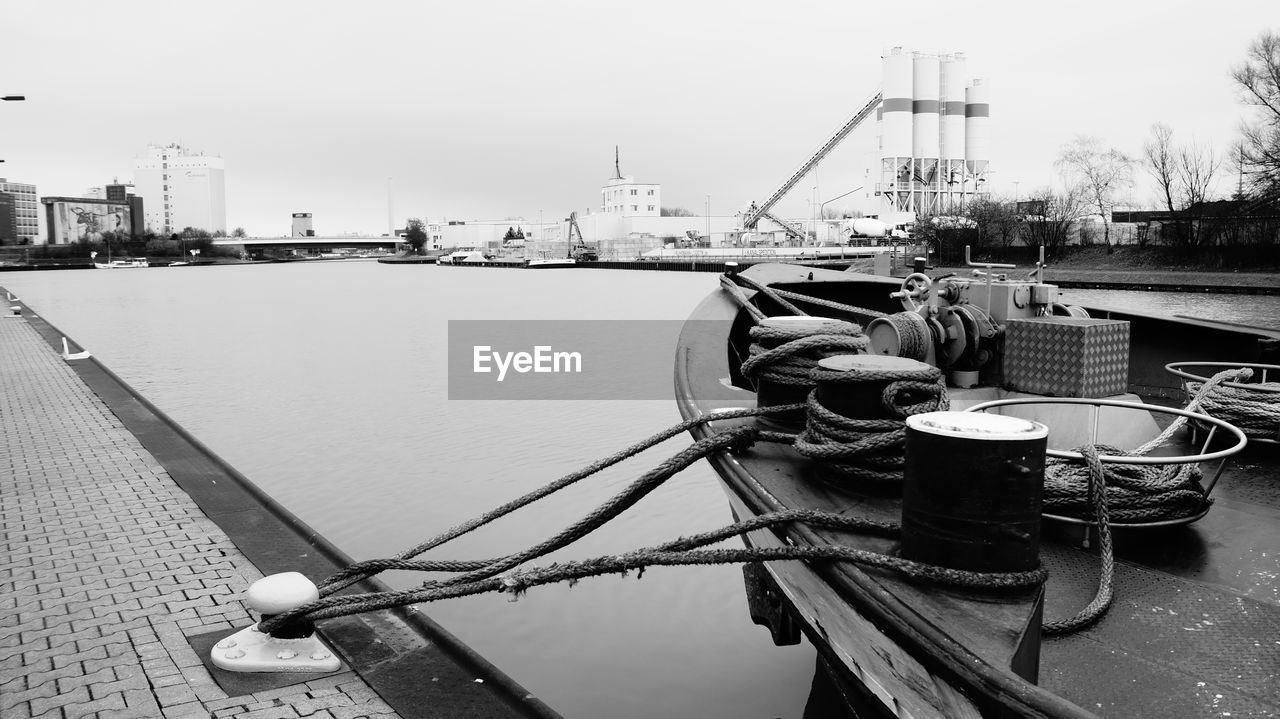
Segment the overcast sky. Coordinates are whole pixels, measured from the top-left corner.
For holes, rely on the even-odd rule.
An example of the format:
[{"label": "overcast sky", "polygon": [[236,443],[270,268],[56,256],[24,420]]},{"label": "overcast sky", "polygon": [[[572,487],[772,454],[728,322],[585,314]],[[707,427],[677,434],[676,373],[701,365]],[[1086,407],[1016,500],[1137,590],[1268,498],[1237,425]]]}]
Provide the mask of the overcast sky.
[{"label": "overcast sky", "polygon": [[[599,186],[612,174],[614,145],[621,145],[622,173],[662,185],[663,204],[702,212],[709,194],[712,214],[731,214],[766,196],[879,87],[881,55],[889,48],[967,54],[969,75],[992,83],[992,181],[996,192],[1025,194],[1054,180],[1053,162],[1062,144],[1082,132],[1137,156],[1154,121],[1226,153],[1246,112],[1228,78],[1249,42],[1265,30],[1280,31],[1280,13],[1274,0],[1202,2],[826,2],[558,2],[350,2],[109,2],[1,0],[3,29],[0,94],[24,94],[27,102],[0,104],[0,176],[36,184],[39,195],[79,195],[88,187],[131,178],[132,159],[150,143],[178,143],[225,158],[228,227],[242,226],[253,235],[287,235],[292,211],[311,211],[318,234],[387,231],[389,177],[396,219],[559,218],[599,206]],[[854,167],[873,145],[870,123],[821,165],[816,181],[805,179],[780,209],[804,217],[811,197],[823,203],[863,184]],[[1140,185],[1133,199],[1150,206],[1152,194]]]}]

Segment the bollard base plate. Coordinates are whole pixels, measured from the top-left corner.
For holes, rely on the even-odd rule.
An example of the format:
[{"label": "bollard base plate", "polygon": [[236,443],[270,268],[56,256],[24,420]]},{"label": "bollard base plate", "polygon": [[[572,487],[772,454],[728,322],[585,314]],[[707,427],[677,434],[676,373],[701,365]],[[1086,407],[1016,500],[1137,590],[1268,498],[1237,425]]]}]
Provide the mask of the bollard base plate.
[{"label": "bollard base plate", "polygon": [[333,651],[316,635],[299,639],[279,639],[259,631],[255,625],[239,631],[217,642],[210,650],[211,662],[218,668],[232,672],[307,673],[326,673],[337,671],[341,666],[341,662]]}]

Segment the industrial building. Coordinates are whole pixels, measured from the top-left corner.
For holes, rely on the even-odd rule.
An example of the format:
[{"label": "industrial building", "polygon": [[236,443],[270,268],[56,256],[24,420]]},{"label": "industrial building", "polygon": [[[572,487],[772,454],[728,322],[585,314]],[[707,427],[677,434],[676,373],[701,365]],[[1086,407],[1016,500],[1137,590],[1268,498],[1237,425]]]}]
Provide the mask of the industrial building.
[{"label": "industrial building", "polygon": [[966,80],[964,54],[906,53],[898,46],[883,57],[882,98],[877,114],[879,169],[867,214],[883,217],[894,217],[944,214],[974,198],[989,194],[990,86],[983,79]]},{"label": "industrial building", "polygon": [[[12,241],[16,244],[36,244],[39,240],[39,204],[37,200],[35,185],[16,182],[11,182],[4,178],[0,178],[0,192],[13,196],[14,214],[14,220],[16,228],[16,237]],[[6,242],[11,241],[5,237]]]},{"label": "industrial building", "polygon": [[143,198],[145,208],[144,227],[162,236],[177,233],[188,227],[205,230],[211,233],[227,232],[225,197],[224,162],[222,158],[191,151],[181,145],[171,144],[166,146],[150,145],[143,156],[134,159],[134,184],[136,194]]},{"label": "industrial building", "polygon": [[315,234],[312,223],[312,213],[304,212],[296,212],[292,214],[292,220],[291,237],[313,237]]},{"label": "industrial building", "polygon": [[133,231],[134,225],[130,201],[139,198],[129,198],[124,202],[102,199],[75,197],[42,197],[41,201],[45,207],[47,235],[47,245],[65,245],[80,241],[100,242],[104,233],[109,232],[127,236]]}]

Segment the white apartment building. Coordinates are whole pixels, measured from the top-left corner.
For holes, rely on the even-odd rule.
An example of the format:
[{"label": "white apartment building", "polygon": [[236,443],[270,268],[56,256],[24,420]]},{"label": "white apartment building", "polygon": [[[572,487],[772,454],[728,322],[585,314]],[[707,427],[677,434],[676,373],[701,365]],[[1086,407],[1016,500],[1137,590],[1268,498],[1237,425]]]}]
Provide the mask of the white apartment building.
[{"label": "white apartment building", "polygon": [[35,185],[8,181],[4,178],[0,178],[0,192],[13,194],[17,227],[17,238],[20,243],[33,244],[40,242],[39,222],[40,206],[37,200]]},{"label": "white apartment building", "polygon": [[135,194],[143,198],[145,225],[147,229],[162,235],[177,233],[188,227],[215,232],[226,232],[224,162],[222,158],[191,152],[177,143],[163,146],[151,145],[147,148],[145,155],[134,159],[134,178]]}]

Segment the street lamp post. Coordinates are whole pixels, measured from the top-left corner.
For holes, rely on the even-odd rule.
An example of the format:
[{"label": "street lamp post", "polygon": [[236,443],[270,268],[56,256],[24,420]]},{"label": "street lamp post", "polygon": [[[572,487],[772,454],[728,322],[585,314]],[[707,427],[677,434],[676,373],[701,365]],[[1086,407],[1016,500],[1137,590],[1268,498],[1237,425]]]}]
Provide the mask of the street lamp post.
[{"label": "street lamp post", "polygon": [[711,240],[710,223],[710,194],[706,195],[705,213],[706,217],[706,233],[708,245],[709,245]]},{"label": "street lamp post", "polygon": [[[25,101],[25,96],[19,95],[7,95],[0,98],[0,100],[7,101]],[[2,163],[6,160],[0,158],[0,163]]]}]

